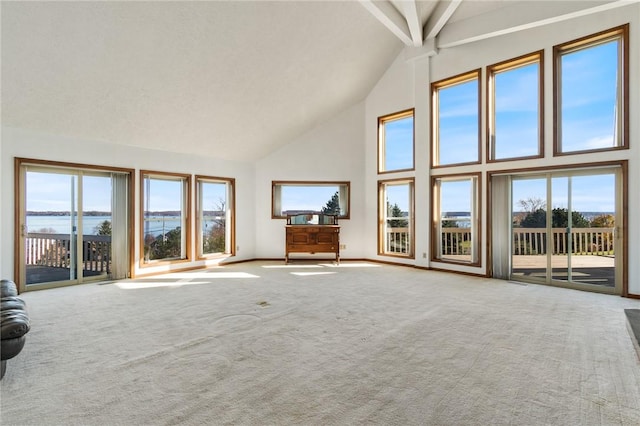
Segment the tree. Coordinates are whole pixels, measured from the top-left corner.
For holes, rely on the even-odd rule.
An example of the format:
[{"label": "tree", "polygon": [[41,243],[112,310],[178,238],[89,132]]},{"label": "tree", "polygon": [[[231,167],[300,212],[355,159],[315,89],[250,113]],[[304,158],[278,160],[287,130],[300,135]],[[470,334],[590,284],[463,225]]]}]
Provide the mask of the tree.
[{"label": "tree", "polygon": [[542,209],[546,209],[546,202],[540,198],[536,197],[531,197],[526,199],[517,201],[519,205],[522,209],[522,211],[532,213],[538,210]]},{"label": "tree", "polygon": [[525,217],[520,221],[520,227],[527,228],[546,228],[546,210],[542,208],[539,208],[534,211],[527,213]]},{"label": "tree", "polygon": [[[567,228],[569,225],[568,214],[568,210],[564,208],[556,208],[552,210],[552,227],[557,228]],[[573,211],[571,218],[571,226],[574,228],[585,228],[590,226],[589,221],[579,212]]]},{"label": "tree", "polygon": [[604,214],[596,217],[591,221],[591,227],[596,227],[613,228],[615,225],[615,218],[613,215],[609,214]]},{"label": "tree", "polygon": [[220,198],[214,207],[214,212],[223,214],[218,214],[214,217],[212,226],[205,231],[203,238],[203,248],[202,246],[203,253],[224,253],[226,249],[226,243],[225,239],[226,235],[226,205],[225,200]]},{"label": "tree", "polygon": [[[545,209],[541,208],[527,214],[520,223],[520,226],[526,228],[546,228],[546,217],[547,213]],[[564,208],[554,208],[552,211],[552,228],[566,228],[569,226],[568,215],[568,210]],[[590,223],[580,212],[573,211],[571,217],[572,227],[578,228],[589,227]]]},{"label": "tree", "polygon": [[149,238],[149,259],[154,259],[177,258],[181,257],[181,227],[177,227],[163,235],[160,235],[154,239],[153,237]]},{"label": "tree", "polygon": [[95,231],[96,235],[101,235],[108,236],[112,235],[112,230],[111,223],[109,220],[105,220],[98,225],[94,228],[94,233]]},{"label": "tree", "polygon": [[[596,248],[605,252],[608,252],[613,249],[614,244],[613,239],[613,232],[605,232],[601,233],[597,233],[593,238],[592,242],[595,244]],[[611,214],[603,214],[594,218],[591,222],[591,227],[608,228],[615,228],[615,216]]]},{"label": "tree", "polygon": [[[391,218],[397,218],[404,217],[404,214],[396,202],[392,206],[387,200],[387,216]],[[402,228],[408,226],[408,220],[404,219],[391,219],[389,222],[389,226],[393,228]]]},{"label": "tree", "polygon": [[321,210],[322,214],[334,214],[339,215],[341,211],[340,207],[339,198],[339,193],[337,190],[334,195],[331,198]]}]

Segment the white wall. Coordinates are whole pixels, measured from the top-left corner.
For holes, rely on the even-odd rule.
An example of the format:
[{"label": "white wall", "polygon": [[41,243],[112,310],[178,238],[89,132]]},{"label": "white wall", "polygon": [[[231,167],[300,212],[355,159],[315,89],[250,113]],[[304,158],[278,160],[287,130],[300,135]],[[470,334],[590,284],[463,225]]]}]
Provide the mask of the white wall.
[{"label": "white wall", "polygon": [[[429,234],[429,175],[482,171],[482,241],[487,242],[487,196],[486,179],[488,171],[527,167],[539,167],[629,159],[629,252],[629,293],[640,294],[640,221],[640,192],[637,187],[640,180],[640,123],[638,119],[640,108],[640,91],[637,86],[640,76],[638,48],[640,41],[640,5],[634,4],[504,35],[439,50],[435,56],[428,57],[426,47],[423,52],[409,47],[399,56],[367,98],[365,115],[366,159],[366,221],[367,232],[364,237],[366,257],[392,261],[397,259],[376,255],[377,195],[376,180],[397,177],[416,176],[416,260],[407,262],[417,265],[481,274],[487,271],[487,253],[483,247],[481,268],[438,263],[430,261]],[[429,91],[430,83],[482,67],[481,83],[483,88],[481,132],[483,138],[481,158],[485,159],[485,106],[484,91],[486,66],[536,51],[544,48],[545,96],[545,158],[531,161],[506,162],[440,169],[429,172],[430,138],[428,124],[430,120]],[[599,153],[553,157],[552,50],[555,45],[615,27],[630,22],[630,145],[631,149]],[[416,172],[377,175],[377,117],[415,106],[416,146]],[[494,22],[490,19],[482,19],[458,26],[465,36],[469,33],[487,33],[504,27],[504,23]],[[448,42],[454,44],[456,34],[450,31],[447,35]],[[468,29],[478,23],[486,28]],[[551,2],[546,2],[545,8],[557,7]]]},{"label": "white wall", "polygon": [[[271,219],[271,207],[272,181],[277,180],[312,181],[350,181],[350,219],[339,220],[341,245],[347,245],[341,252],[341,258],[362,258],[366,254],[362,235],[376,231],[365,228],[364,219],[365,215],[364,158],[364,104],[360,103],[344,111],[338,113],[335,117],[303,135],[257,162],[255,183],[256,191],[256,257],[261,258],[284,258],[285,250],[285,219]],[[314,257],[326,257],[326,254],[318,254]],[[297,254],[296,257],[305,257]]]},{"label": "white wall", "polygon": [[[3,213],[0,221],[1,236],[0,247],[4,256],[0,257],[2,277],[14,278],[13,258],[14,252],[14,157],[44,160],[135,169],[136,186],[134,211],[139,212],[139,170],[153,170],[169,172],[236,178],[236,244],[240,249],[232,260],[250,259],[255,257],[254,236],[254,214],[255,208],[254,185],[255,180],[253,164],[225,161],[204,157],[117,145],[104,142],[73,139],[67,137],[40,133],[22,129],[2,128],[2,150],[0,154],[2,192],[1,197]],[[145,274],[218,263],[218,260],[181,263],[168,266],[139,268],[139,215],[135,213],[135,274]],[[194,241],[195,230],[192,225],[192,241]]]},{"label": "white wall", "polygon": [[[367,231],[363,236],[363,241],[367,258],[413,264],[413,260],[406,260],[396,257],[390,258],[377,255],[377,241],[378,211],[377,200],[378,180],[394,178],[413,177],[415,172],[405,172],[390,174],[378,175],[378,150],[378,130],[377,125],[378,117],[413,108],[415,104],[413,64],[405,61],[404,54],[400,54],[392,64],[366,99],[365,129],[366,141],[366,164],[365,168],[366,194],[365,222]],[[421,156],[416,151],[416,169],[420,168]]]}]

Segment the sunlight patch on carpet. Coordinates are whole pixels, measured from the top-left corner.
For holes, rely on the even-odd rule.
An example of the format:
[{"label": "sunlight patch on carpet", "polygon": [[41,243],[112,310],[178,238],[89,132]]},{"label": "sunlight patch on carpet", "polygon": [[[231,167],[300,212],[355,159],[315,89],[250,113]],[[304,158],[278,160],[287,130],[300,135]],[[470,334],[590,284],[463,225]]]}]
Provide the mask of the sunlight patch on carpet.
[{"label": "sunlight patch on carpet", "polygon": [[286,265],[263,265],[260,267],[265,268],[273,269],[282,268],[320,268],[323,266],[319,265],[295,265],[290,264]]},{"label": "sunlight patch on carpet", "polygon": [[292,275],[303,276],[322,275],[336,274],[336,272],[291,272]]}]

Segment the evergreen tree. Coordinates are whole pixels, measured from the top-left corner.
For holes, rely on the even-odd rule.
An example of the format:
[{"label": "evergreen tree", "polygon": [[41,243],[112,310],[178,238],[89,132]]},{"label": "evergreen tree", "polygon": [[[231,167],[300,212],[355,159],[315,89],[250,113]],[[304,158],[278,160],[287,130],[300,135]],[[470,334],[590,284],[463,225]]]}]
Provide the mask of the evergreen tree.
[{"label": "evergreen tree", "polygon": [[321,210],[322,214],[334,214],[338,215],[341,213],[339,201],[339,193],[337,190],[334,195],[331,198]]},{"label": "evergreen tree", "polygon": [[[387,201],[387,213],[388,217],[397,218],[404,217],[404,214],[400,208],[397,203],[391,205]],[[393,219],[389,221],[389,226],[393,228],[403,228],[408,226],[408,220],[404,219]]]},{"label": "evergreen tree", "polygon": [[112,235],[112,229],[110,220],[106,220],[102,222],[99,225],[94,228],[94,232],[98,235],[108,236]]}]

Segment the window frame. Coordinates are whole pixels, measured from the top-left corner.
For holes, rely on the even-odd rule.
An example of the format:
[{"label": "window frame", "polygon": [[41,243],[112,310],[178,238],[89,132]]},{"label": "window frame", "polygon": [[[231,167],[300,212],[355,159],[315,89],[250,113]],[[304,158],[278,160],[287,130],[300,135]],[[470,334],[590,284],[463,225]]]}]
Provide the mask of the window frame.
[{"label": "window frame", "polygon": [[[475,173],[470,173],[432,176],[431,181],[431,201],[432,205],[431,214],[432,218],[431,261],[441,263],[462,265],[476,267],[481,267],[482,257],[482,201],[482,174],[479,172]],[[471,249],[472,257],[470,261],[465,261],[448,258],[443,258],[440,252],[441,230],[440,222],[441,214],[441,192],[439,182],[450,182],[463,181],[465,180],[475,180],[474,197],[471,201],[471,218],[470,222],[472,231],[472,238]],[[475,218],[473,214],[475,211]]]},{"label": "window frame", "polygon": [[[378,180],[378,255],[383,256],[395,257],[409,259],[415,259],[415,178],[400,178],[396,179]],[[386,252],[385,248],[386,246],[385,230],[386,226],[386,207],[385,186],[394,185],[400,185],[405,184],[409,185],[409,213],[408,224],[409,244],[410,250],[407,254],[399,253]]]},{"label": "window frame", "polygon": [[[236,248],[235,244],[236,238],[235,232],[236,228],[235,191],[235,178],[216,177],[203,175],[194,175],[195,182],[196,198],[195,202],[196,240],[196,259],[201,260],[215,258],[232,256],[236,256]],[[203,209],[201,193],[201,184],[206,183],[225,184],[227,197],[226,204],[226,215],[229,223],[225,223],[225,234],[229,234],[229,240],[224,244],[230,248],[227,252],[203,253],[203,236],[201,231],[202,215]]]},{"label": "window frame", "polygon": [[[560,156],[627,149],[629,148],[629,23],[621,26],[616,27],[583,37],[557,45],[553,46],[553,128],[553,156]],[[621,99],[617,100],[618,108],[622,108],[622,114],[618,114],[619,118],[617,123],[619,143],[612,147],[567,151],[562,151],[562,138],[561,93],[562,87],[561,82],[562,78],[560,62],[563,54],[571,53],[599,45],[616,39],[619,41],[618,76],[623,87],[621,91]]]},{"label": "window frame", "polygon": [[[478,68],[461,74],[431,83],[431,126],[430,169],[436,169],[450,167],[456,167],[466,165],[481,164],[482,158],[481,154],[482,144],[482,131],[481,127],[482,119],[482,88],[481,79],[482,69]],[[472,161],[446,164],[439,164],[440,142],[439,115],[439,91],[451,87],[468,82],[476,79],[477,84],[477,159]]]},{"label": "window frame", "polygon": [[[409,109],[378,117],[378,174],[393,173],[398,172],[411,171],[415,170],[415,111],[413,107]],[[412,129],[411,152],[411,167],[396,169],[386,169],[385,164],[387,153],[385,123],[392,122],[408,118],[412,117]]]},{"label": "window frame", "polygon": [[[140,170],[139,176],[140,190],[140,204],[139,213],[140,224],[139,235],[140,239],[139,246],[140,251],[139,262],[140,268],[146,268],[170,264],[186,263],[192,261],[191,220],[191,190],[192,176],[189,174],[176,173],[148,170]],[[151,178],[170,180],[182,181],[183,189],[183,198],[181,201],[184,217],[181,222],[184,224],[184,258],[170,258],[156,259],[145,261],[145,235],[144,231],[145,201],[145,189],[144,181],[147,176]]]},{"label": "window frame", "polygon": [[280,212],[276,213],[276,206],[282,205],[281,204],[280,200],[276,200],[280,191],[277,190],[277,187],[288,186],[337,186],[340,192],[340,187],[344,187],[345,189],[347,199],[346,202],[347,212],[338,216],[338,219],[350,219],[350,202],[351,200],[350,181],[281,181],[272,181],[271,217],[273,219],[287,219],[286,215],[279,214]]},{"label": "window frame", "polygon": [[[491,163],[529,159],[544,158],[544,61],[544,50],[540,50],[491,65],[486,67],[486,85],[487,89],[486,110],[486,159],[487,163]],[[495,142],[496,119],[495,82],[495,76],[502,72],[506,72],[520,68],[520,67],[538,63],[538,153],[533,155],[496,159],[495,156],[496,147]]]}]

